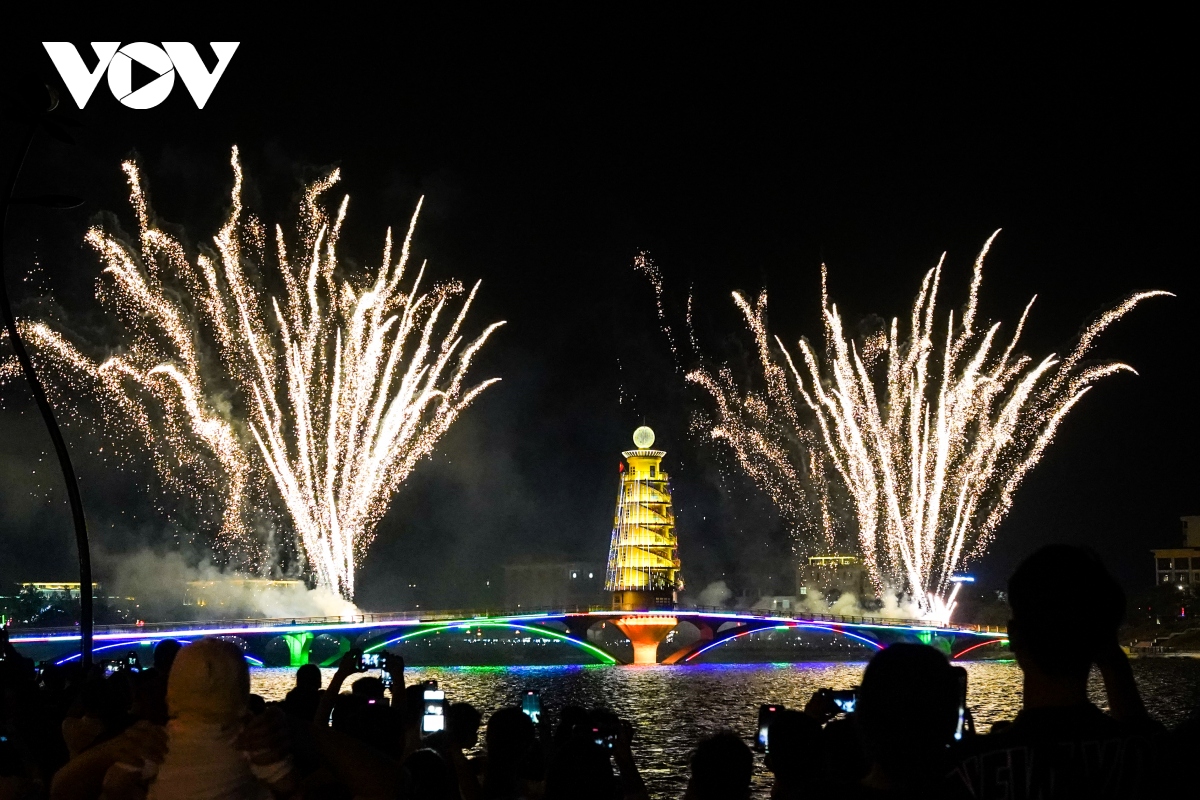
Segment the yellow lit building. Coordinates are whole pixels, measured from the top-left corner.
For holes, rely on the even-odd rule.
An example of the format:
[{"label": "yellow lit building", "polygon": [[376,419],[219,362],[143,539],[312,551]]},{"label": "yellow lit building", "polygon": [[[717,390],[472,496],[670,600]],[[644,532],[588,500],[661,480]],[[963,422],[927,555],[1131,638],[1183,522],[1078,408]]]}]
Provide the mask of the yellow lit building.
[{"label": "yellow lit building", "polygon": [[613,594],[613,607],[634,610],[674,609],[677,591],[682,588],[677,536],[668,476],[660,466],[666,451],[649,449],[654,441],[653,430],[643,425],[634,432],[635,450],[624,451],[620,487],[612,534],[605,589]]}]

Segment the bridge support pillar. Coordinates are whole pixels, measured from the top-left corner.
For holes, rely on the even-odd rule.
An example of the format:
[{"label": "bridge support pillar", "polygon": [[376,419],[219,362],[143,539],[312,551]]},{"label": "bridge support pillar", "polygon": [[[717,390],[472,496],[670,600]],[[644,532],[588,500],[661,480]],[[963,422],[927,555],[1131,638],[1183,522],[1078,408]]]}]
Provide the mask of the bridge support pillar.
[{"label": "bridge support pillar", "polygon": [[308,663],[313,636],[312,632],[304,632],[283,634],[283,638],[289,650],[289,666],[298,667]]},{"label": "bridge support pillar", "polygon": [[615,621],[616,626],[629,638],[634,650],[634,665],[652,665],[658,663],[657,653],[659,644],[665,639],[667,635],[678,623],[677,617],[665,616],[626,617]]}]

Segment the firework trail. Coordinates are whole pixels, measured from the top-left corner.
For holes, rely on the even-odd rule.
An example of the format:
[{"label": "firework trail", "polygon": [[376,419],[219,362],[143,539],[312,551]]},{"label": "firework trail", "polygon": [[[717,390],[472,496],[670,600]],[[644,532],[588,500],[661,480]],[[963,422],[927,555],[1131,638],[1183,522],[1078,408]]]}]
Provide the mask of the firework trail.
[{"label": "firework trail", "polygon": [[[464,288],[456,282],[421,290],[424,263],[409,282],[410,245],[420,202],[396,258],[389,229],[380,266],[365,280],[341,275],[337,246],[349,199],[344,197],[331,221],[320,201],[340,178],[337,170],[305,189],[294,236],[276,225],[272,243],[260,219],[242,207],[242,167],[235,146],[231,158],[234,181],[230,214],[212,242],[216,249],[190,258],[180,240],[155,226],[136,164],[123,163],[138,224],[137,247],[127,246],[116,234],[94,226],[85,238],[105,263],[96,296],[124,326],[125,336],[109,358],[93,359],[48,325],[25,321],[21,328],[45,364],[64,377],[58,405],[75,406],[67,392],[95,391],[106,423],[149,443],[153,462],[167,484],[200,500],[215,493],[220,499],[219,543],[229,553],[255,549],[254,519],[274,513],[295,533],[318,585],[353,598],[356,562],[362,557],[393,494],[459,415],[494,379],[469,387],[464,382],[472,358],[500,323],[489,325],[480,336],[465,345],[460,330],[479,286],[477,282],[455,313],[449,306]],[[268,272],[281,284],[282,298],[264,289]]]},{"label": "firework trail", "polygon": [[[995,233],[976,259],[966,308],[958,319],[952,311],[939,326],[934,315],[943,263],[926,273],[903,333],[900,320],[854,340],[826,293],[826,274],[822,267],[823,346],[820,354],[802,338],[797,358],[768,330],[766,292],[753,303],[737,292],[732,296],[753,335],[762,371],[762,388],[742,389],[728,367],[690,371],[686,378],[704,389],[715,403],[715,414],[696,419],[702,433],[727,445],[744,471],[770,496],[803,545],[832,549],[854,537],[875,589],[900,588],[910,593],[926,615],[946,619],[952,607],[951,577],[959,567],[984,552],[1010,508],[1015,491],[1051,441],[1065,416],[1098,379],[1133,368],[1121,363],[1085,364],[1083,360],[1100,333],[1143,300],[1169,292],[1136,293],[1088,325],[1066,357],[1048,356],[1036,362],[1016,350],[1033,301],[1028,304],[1007,344],[1000,344],[1000,322],[981,330],[975,327],[983,263]],[[846,531],[841,519],[853,519],[854,530]]]}]

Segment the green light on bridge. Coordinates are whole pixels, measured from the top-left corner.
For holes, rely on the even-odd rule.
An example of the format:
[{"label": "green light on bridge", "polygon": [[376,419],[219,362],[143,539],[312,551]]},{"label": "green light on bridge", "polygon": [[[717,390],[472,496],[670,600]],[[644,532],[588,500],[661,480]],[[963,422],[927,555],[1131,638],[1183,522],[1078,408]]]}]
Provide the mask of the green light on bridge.
[{"label": "green light on bridge", "polygon": [[562,633],[542,628],[536,628],[512,623],[480,622],[464,626],[460,623],[434,626],[403,635],[366,649],[364,652],[369,653],[375,652],[389,645],[412,638],[450,630],[461,630],[473,628],[505,628],[526,631],[562,641],[572,644],[588,652],[599,659],[604,663],[612,665],[618,664],[617,660],[600,649],[586,642],[573,638]]}]

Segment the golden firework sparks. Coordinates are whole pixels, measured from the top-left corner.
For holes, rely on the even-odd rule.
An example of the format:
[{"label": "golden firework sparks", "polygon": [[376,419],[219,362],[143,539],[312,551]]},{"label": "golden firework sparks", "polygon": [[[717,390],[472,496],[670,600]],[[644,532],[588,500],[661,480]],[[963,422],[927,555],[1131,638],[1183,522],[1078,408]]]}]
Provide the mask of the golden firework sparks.
[{"label": "golden firework sparks", "polygon": [[[1008,343],[999,347],[1000,322],[980,331],[975,328],[983,264],[994,233],[976,259],[966,307],[958,321],[952,311],[939,328],[934,314],[943,263],[926,273],[902,337],[899,318],[893,318],[887,332],[874,331],[856,342],[847,332],[836,306],[829,301],[822,267],[823,356],[802,338],[797,360],[767,328],[765,291],[752,304],[738,292],[732,295],[755,341],[762,372],[763,389],[743,389],[736,384],[729,367],[694,369],[686,378],[706,390],[715,403],[715,415],[696,420],[703,434],[728,445],[741,468],[769,495],[805,549],[822,540],[828,549],[847,542],[840,516],[853,520],[853,536],[876,589],[903,588],[931,616],[946,616],[953,607],[951,579],[955,571],[984,552],[1009,509],[1016,489],[1052,440],[1062,420],[1098,379],[1133,368],[1121,363],[1081,365],[1099,334],[1145,299],[1170,293],[1157,291],[1134,294],[1087,326],[1065,358],[1050,355],[1038,362],[1016,352],[1033,300],[1025,309]],[[843,493],[848,512],[841,516],[833,509],[838,492]]]},{"label": "golden firework sparks", "polygon": [[[66,393],[86,388],[97,391],[106,421],[118,421],[150,443],[154,464],[167,483],[200,499],[215,492],[221,497],[220,543],[251,561],[269,560],[251,522],[277,508],[297,537],[318,584],[352,598],[356,569],[394,493],[460,414],[496,378],[468,387],[465,377],[471,362],[500,321],[466,344],[460,332],[480,284],[473,286],[455,312],[452,306],[465,289],[456,281],[421,290],[425,264],[410,276],[410,248],[420,202],[395,260],[389,229],[381,263],[367,280],[342,274],[337,247],[349,200],[344,197],[331,221],[320,200],[340,179],[337,170],[305,189],[294,239],[276,225],[274,248],[268,248],[263,223],[242,207],[242,170],[236,146],[230,155],[234,179],[229,216],[213,240],[215,253],[189,257],[181,241],[154,224],[138,167],[124,162],[139,233],[136,247],[127,246],[117,233],[94,226],[85,237],[105,264],[96,295],[124,326],[126,335],[109,357],[94,360],[46,324],[23,322],[21,328],[42,360],[66,380],[57,393],[59,406],[77,406]],[[272,273],[282,286],[282,299],[264,289]],[[17,371],[0,364],[0,378],[14,378]]]}]

